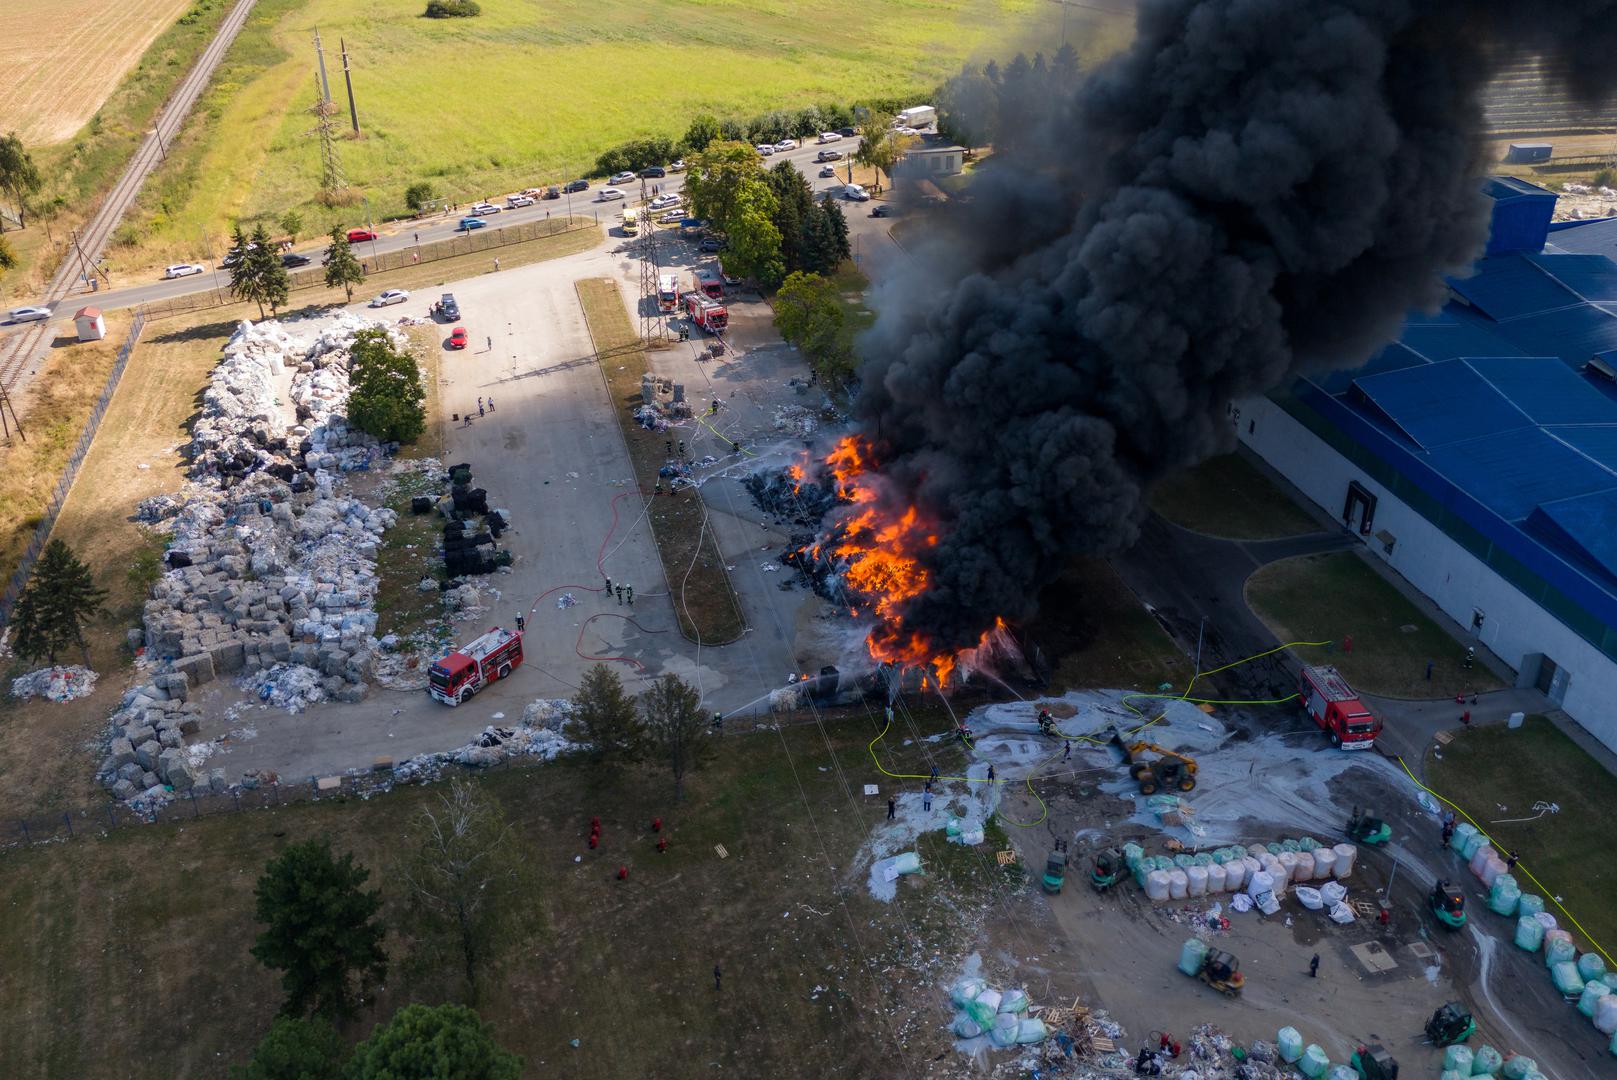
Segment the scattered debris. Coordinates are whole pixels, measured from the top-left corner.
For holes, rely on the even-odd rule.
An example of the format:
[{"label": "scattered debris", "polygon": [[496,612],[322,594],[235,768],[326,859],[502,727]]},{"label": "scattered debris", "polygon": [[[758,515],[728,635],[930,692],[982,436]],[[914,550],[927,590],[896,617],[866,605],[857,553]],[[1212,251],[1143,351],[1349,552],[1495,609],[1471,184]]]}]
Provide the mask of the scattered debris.
[{"label": "scattered debris", "polygon": [[44,668],[23,675],[12,680],[11,693],[20,700],[26,701],[38,696],[54,702],[63,702],[90,695],[98,678],[97,673],[85,667],[75,665]]}]

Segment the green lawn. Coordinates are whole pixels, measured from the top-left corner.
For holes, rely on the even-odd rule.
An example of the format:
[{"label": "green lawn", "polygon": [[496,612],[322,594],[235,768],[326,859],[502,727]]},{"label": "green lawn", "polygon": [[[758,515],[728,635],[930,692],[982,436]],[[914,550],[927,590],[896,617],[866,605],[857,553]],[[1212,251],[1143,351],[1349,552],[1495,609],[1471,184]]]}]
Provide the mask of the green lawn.
[{"label": "green lawn", "polygon": [[[486,991],[481,1009],[502,1043],[526,1058],[525,1075],[610,1080],[632,1077],[891,1075],[900,1056],[914,1063],[951,1052],[948,1035],[936,1024],[941,996],[936,971],[916,971],[940,950],[944,972],[964,950],[958,904],[984,904],[993,881],[955,850],[927,849],[941,859],[924,875],[904,880],[898,901],[886,906],[869,898],[851,856],[885,812],[883,799],[862,796],[862,783],[887,785],[864,749],[874,732],[863,709],[846,718],[722,738],[716,762],[689,778],[686,803],[673,804],[667,770],[644,767],[610,780],[570,764],[495,770],[478,781],[504,807],[543,884],[541,903],[551,930],[525,947]],[[276,979],[251,958],[253,885],[265,862],[285,844],[321,834],[371,868],[395,925],[403,898],[396,872],[408,819],[439,789],[402,788],[370,799],[292,805],[115,832],[0,854],[0,971],[0,1074],[7,1077],[126,1078],[219,1077],[246,1057],[281,1003]],[[366,1010],[346,1033],[356,1040],[403,1002],[455,1000],[459,984],[453,969],[410,971],[407,944],[390,934],[391,971],[376,1007]],[[658,855],[647,822],[661,815],[672,846]],[[591,852],[584,841],[591,815],[603,819],[603,845]],[[713,993],[713,963],[724,965],[724,993]]]},{"label": "green lawn", "polygon": [[[1488,835],[1521,858],[1515,873],[1524,893],[1539,893],[1565,929],[1578,931],[1548,900],[1557,894],[1582,928],[1579,950],[1587,950],[1591,939],[1600,943],[1609,955],[1617,956],[1617,907],[1611,900],[1617,889],[1617,866],[1592,854],[1610,850],[1609,809],[1617,800],[1617,779],[1542,716],[1529,716],[1521,729],[1513,731],[1499,723],[1460,732],[1449,745],[1428,753],[1423,773],[1431,789],[1457,804]],[[1530,821],[1495,824],[1499,819],[1532,818],[1536,802],[1556,804],[1560,811]],[[1501,918],[1485,911],[1475,917],[1503,923]]]},{"label": "green lawn", "polygon": [[[1246,597],[1253,610],[1284,642],[1301,641],[1335,642],[1335,647],[1298,647],[1293,651],[1306,663],[1333,662],[1356,688],[1372,693],[1407,698],[1451,697],[1461,691],[1488,691],[1502,685],[1480,663],[1468,671],[1463,666],[1465,648],[1436,625],[1352,551],[1342,551],[1283,560],[1258,569],[1246,583]],[[1424,679],[1427,661],[1435,663],[1431,682]],[[1351,636],[1351,653],[1345,646]]]},{"label": "green lawn", "polygon": [[1265,477],[1259,470],[1239,454],[1220,455],[1163,480],[1151,493],[1151,508],[1171,522],[1206,534],[1240,540],[1274,539],[1319,531],[1318,524]]},{"label": "green lawn", "polygon": [[1193,672],[1191,662],[1104,560],[1096,558],[1075,559],[1066,571],[1040,594],[1040,613],[1026,629],[1025,637],[1057,663],[1051,679],[1053,693],[1073,688],[1155,689],[1166,681],[1181,689]]},{"label": "green lawn", "polygon": [[[1060,7],[1036,0],[823,0],[810,8],[783,0],[556,0],[484,0],[478,19],[424,20],[420,0],[263,0],[200,109],[207,121],[186,134],[143,196],[145,219],[129,229],[143,262],[195,254],[203,229],[217,237],[230,220],[270,215],[300,205],[309,229],[360,219],[363,210],[328,211],[313,203],[321,164],[308,107],[313,104],[312,32],[320,28],[344,125],[347,109],[335,58],[339,38],[348,41],[363,137],[338,144],[349,181],[368,196],[376,218],[401,212],[403,188],[425,178],[459,202],[571,177],[587,170],[602,150],[626,139],[649,135],[680,136],[698,111],[742,118],[775,108],[793,109],[820,102],[927,93],[968,57],[1012,51],[1061,19]],[[1129,19],[1096,16],[1079,42],[1086,59],[1115,50],[1132,33]]]}]

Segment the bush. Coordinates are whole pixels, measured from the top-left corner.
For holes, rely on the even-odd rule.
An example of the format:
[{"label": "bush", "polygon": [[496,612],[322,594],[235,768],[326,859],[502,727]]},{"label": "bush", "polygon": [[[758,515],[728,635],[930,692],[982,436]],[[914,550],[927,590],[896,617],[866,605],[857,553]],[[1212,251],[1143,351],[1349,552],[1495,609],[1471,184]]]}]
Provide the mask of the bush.
[{"label": "bush", "polygon": [[480,6],[473,0],[429,0],[424,13],[427,18],[436,18],[474,17],[480,14]]},{"label": "bush", "polygon": [[596,167],[598,174],[609,175],[623,171],[637,172],[654,165],[665,165],[675,158],[675,145],[671,139],[664,136],[644,139],[634,140],[609,149],[598,156]]}]

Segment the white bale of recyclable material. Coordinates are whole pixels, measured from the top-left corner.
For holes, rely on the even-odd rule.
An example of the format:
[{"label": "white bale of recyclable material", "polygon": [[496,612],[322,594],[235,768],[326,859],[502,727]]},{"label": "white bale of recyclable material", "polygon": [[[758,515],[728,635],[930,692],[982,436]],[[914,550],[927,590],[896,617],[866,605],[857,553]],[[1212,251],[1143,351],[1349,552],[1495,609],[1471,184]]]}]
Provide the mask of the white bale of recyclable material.
[{"label": "white bale of recyclable material", "polygon": [[1557,921],[1554,915],[1546,911],[1540,911],[1535,917],[1546,932],[1556,929],[1558,925]]},{"label": "white bale of recyclable material", "polygon": [[1168,872],[1170,889],[1170,898],[1177,900],[1187,898],[1188,876],[1184,870],[1177,868]]},{"label": "white bale of recyclable material", "polygon": [[1480,848],[1489,845],[1486,837],[1473,828],[1471,834],[1467,836],[1459,851],[1462,858],[1469,862]]},{"label": "white bale of recyclable material", "polygon": [[963,1008],[977,997],[986,987],[985,981],[979,978],[971,977],[962,977],[951,989],[950,994],[951,1000],[957,1008]]},{"label": "white bale of recyclable material", "polygon": [[973,1010],[980,1015],[988,1015],[998,1011],[1002,1000],[1002,995],[1000,991],[991,987],[985,989],[973,1000],[977,1008]]},{"label": "white bale of recyclable material", "polygon": [[1479,876],[1485,887],[1492,887],[1494,881],[1508,873],[1508,866],[1504,860],[1495,857],[1486,862]]},{"label": "white bale of recyclable material", "polygon": [[1160,870],[1153,870],[1147,875],[1145,883],[1145,890],[1149,900],[1156,901],[1167,901],[1170,896],[1170,877],[1168,872]]},{"label": "white bale of recyclable material", "polygon": [[1586,1017],[1594,1019],[1599,1001],[1612,993],[1611,988],[1602,981],[1587,981],[1577,1006],[1580,1013]]},{"label": "white bale of recyclable material", "polygon": [[1334,1064],[1323,1080],[1359,1080],[1358,1073],[1350,1065]]},{"label": "white bale of recyclable material", "polygon": [[1484,1043],[1475,1050],[1473,1057],[1472,1076],[1480,1076],[1496,1074],[1502,1066],[1502,1055],[1490,1045]]},{"label": "white bale of recyclable material", "polygon": [[1484,844],[1475,850],[1468,860],[1468,868],[1472,874],[1480,879],[1484,869],[1490,859],[1498,858],[1497,851],[1490,845]]},{"label": "white bale of recyclable material", "polygon": [[1021,1021],[1015,1014],[1000,1013],[995,1016],[988,1031],[991,1042],[997,1047],[1006,1047],[1014,1044]]},{"label": "white bale of recyclable material", "polygon": [[1310,881],[1315,879],[1317,875],[1317,864],[1312,852],[1300,851],[1296,855],[1296,862],[1294,880],[1301,881]]},{"label": "white bale of recyclable material", "polygon": [[1258,871],[1251,876],[1247,884],[1249,892],[1256,896],[1263,893],[1273,891],[1275,884],[1274,876],[1265,871]]},{"label": "white bale of recyclable material", "polygon": [[1534,916],[1524,916],[1518,919],[1517,927],[1514,938],[1514,942],[1518,947],[1528,951],[1536,951],[1541,947],[1545,932],[1541,923]]},{"label": "white bale of recyclable material", "polygon": [[1316,878],[1322,879],[1332,877],[1338,873],[1340,861],[1334,848],[1322,847],[1311,852],[1314,862]]},{"label": "white bale of recyclable material", "polygon": [[1221,894],[1227,890],[1227,873],[1224,866],[1214,862],[1206,867],[1207,875],[1207,886],[1209,894]]},{"label": "white bale of recyclable material", "polygon": [[1024,989],[1014,988],[1003,992],[997,1011],[1012,1013],[1025,1013],[1029,1007],[1029,999]]},{"label": "white bale of recyclable material", "polygon": [[1597,1001],[1592,1019],[1596,1029],[1605,1034],[1612,1034],[1617,1033],[1617,994],[1608,994]]},{"label": "white bale of recyclable material", "polygon": [[1264,844],[1258,843],[1250,844],[1246,849],[1249,855],[1260,858],[1267,853],[1267,848]]},{"label": "white bale of recyclable material", "polygon": [[1244,859],[1232,859],[1223,866],[1226,889],[1231,892],[1241,891],[1247,878],[1247,871]]},{"label": "white bale of recyclable material", "polygon": [[1473,1063],[1473,1053],[1470,1048],[1462,1044],[1456,1044],[1447,1047],[1444,1054],[1443,1067],[1444,1071],[1452,1071],[1464,1076],[1471,1076]]},{"label": "white bale of recyclable material", "polygon": [[1538,1071],[1535,1060],[1518,1054],[1513,1056],[1504,1062],[1502,1074],[1508,1080],[1525,1080],[1533,1074]]},{"label": "white bale of recyclable material", "polygon": [[1574,961],[1575,955],[1575,947],[1570,932],[1558,929],[1547,930],[1544,937],[1543,946],[1546,965],[1552,967],[1558,963]]},{"label": "white bale of recyclable material", "polygon": [[1283,889],[1290,882],[1290,868],[1273,856],[1263,864],[1265,871],[1270,874],[1275,883],[1276,889]]},{"label": "white bale of recyclable material", "polygon": [[1562,961],[1551,966],[1550,970],[1553,982],[1559,992],[1565,996],[1581,996],[1585,986],[1584,981],[1578,973],[1576,965],[1570,961]]},{"label": "white bale of recyclable material", "polygon": [[1206,867],[1193,865],[1186,868],[1184,872],[1187,878],[1187,884],[1186,895],[1190,897],[1198,897],[1206,895],[1208,887],[1208,876]]},{"label": "white bale of recyclable material", "polygon": [[1276,857],[1285,873],[1285,880],[1288,882],[1300,879],[1299,874],[1299,856],[1297,852],[1283,851]]},{"label": "white bale of recyclable material", "polygon": [[1466,847],[1479,832],[1471,823],[1460,823],[1455,830],[1451,837],[1449,846],[1463,857],[1469,857],[1464,854]]},{"label": "white bale of recyclable material", "polygon": [[1339,901],[1329,910],[1329,915],[1333,922],[1343,925],[1351,924],[1356,918],[1354,911],[1350,906]]},{"label": "white bale of recyclable material", "polygon": [[1048,1029],[1042,1021],[1036,1018],[1026,1018],[1019,1021],[1014,1041],[1019,1044],[1029,1044],[1041,1042],[1048,1037]]},{"label": "white bale of recyclable material", "polygon": [[1272,915],[1279,911],[1280,902],[1274,892],[1266,892],[1255,897],[1255,902],[1259,910],[1266,915]]},{"label": "white bale of recyclable material", "polygon": [[1335,880],[1322,883],[1319,890],[1325,903],[1334,905],[1341,902],[1346,898],[1347,888]]},{"label": "white bale of recyclable material", "polygon": [[1606,965],[1604,960],[1598,953],[1588,952],[1579,956],[1576,962],[1580,974],[1586,981],[1599,980],[1606,974]]},{"label": "white bale of recyclable material", "polygon": [[1182,973],[1189,976],[1194,976],[1199,973],[1208,950],[1207,944],[1200,939],[1194,937],[1186,940],[1181,949],[1181,953],[1177,966]]},{"label": "white bale of recyclable material", "polygon": [[967,1014],[959,1014],[953,1024],[953,1030],[956,1035],[963,1039],[975,1038],[983,1034],[983,1028]]},{"label": "white bale of recyclable material", "polygon": [[1327,1071],[1331,1064],[1328,1057],[1321,1047],[1316,1044],[1310,1044],[1296,1064],[1299,1071],[1311,1080],[1319,1080]]},{"label": "white bale of recyclable material", "polygon": [[1335,876],[1340,879],[1346,878],[1350,876],[1356,860],[1357,852],[1356,844],[1342,843],[1334,846],[1332,850],[1336,858],[1336,864],[1334,870]]},{"label": "white bale of recyclable material", "polygon": [[1295,1028],[1287,1026],[1279,1030],[1277,1041],[1277,1050],[1280,1058],[1288,1064],[1297,1062],[1303,1054],[1304,1046],[1301,1034]]},{"label": "white bale of recyclable material", "polygon": [[1320,891],[1309,886],[1299,885],[1294,889],[1294,893],[1300,903],[1307,909],[1316,911],[1323,909],[1324,903]]}]

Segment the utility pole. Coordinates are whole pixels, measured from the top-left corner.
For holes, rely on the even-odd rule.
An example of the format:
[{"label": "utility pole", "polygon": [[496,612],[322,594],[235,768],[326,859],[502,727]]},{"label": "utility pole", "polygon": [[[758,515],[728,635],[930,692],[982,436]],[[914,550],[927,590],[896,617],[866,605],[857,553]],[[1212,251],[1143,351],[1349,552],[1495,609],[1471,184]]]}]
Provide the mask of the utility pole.
[{"label": "utility pole", "polygon": [[320,104],[329,104],[331,100],[326,68],[323,53],[323,47],[318,29],[314,33],[314,43],[317,55],[320,100]]},{"label": "utility pole", "polygon": [[[335,107],[327,97],[321,97],[310,110],[316,117],[316,128],[307,134],[316,134],[320,142],[322,169],[322,191],[328,205],[335,205],[341,200],[337,197],[349,187],[336,149],[331,120]],[[322,70],[317,76],[317,96],[321,93],[320,83],[324,74],[322,61]]]},{"label": "utility pole", "polygon": [[357,118],[357,112],[352,85],[349,56],[344,39],[340,39],[342,67],[349,104],[352,130],[356,138],[361,133]]},{"label": "utility pole", "polygon": [[1203,615],[1201,619],[1198,634],[1198,640],[1195,664],[1195,675],[1199,676],[1201,673],[1203,646],[1207,616]]},{"label": "utility pole", "polygon": [[[643,203],[640,280],[640,308],[641,338],[647,344],[667,340],[667,320],[663,318],[658,300],[660,268],[656,234],[656,226],[648,206]],[[641,187],[644,196],[645,182],[642,178]]]},{"label": "utility pole", "polygon": [[23,427],[4,385],[0,383],[0,428],[3,432],[7,445],[11,445],[12,435],[14,428],[17,437],[26,443],[26,438]]}]

